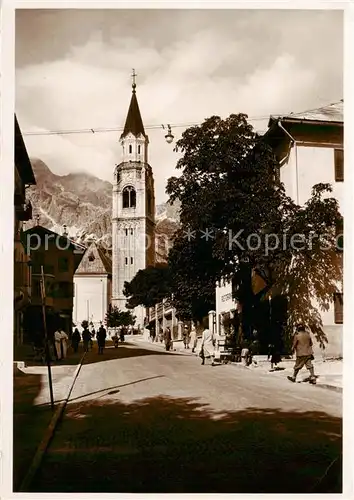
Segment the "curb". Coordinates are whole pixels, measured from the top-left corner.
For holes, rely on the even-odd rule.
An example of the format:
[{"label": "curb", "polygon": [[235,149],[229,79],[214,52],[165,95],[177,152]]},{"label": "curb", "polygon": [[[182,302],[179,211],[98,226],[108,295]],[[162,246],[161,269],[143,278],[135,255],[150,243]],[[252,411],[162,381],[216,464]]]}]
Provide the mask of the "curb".
[{"label": "curb", "polygon": [[37,449],[31,464],[24,479],[20,485],[19,492],[29,492],[29,488],[33,479],[41,464],[44,455],[54,434],[57,425],[61,417],[70,397],[75,383],[82,366],[86,353],[85,351],[75,371],[71,385],[68,392],[67,396],[63,402],[59,406],[56,410],[47,429],[41,442]]},{"label": "curb", "polygon": [[334,386],[327,384],[321,384],[319,383],[315,386],[322,388],[333,391],[342,393],[343,392],[343,388],[342,387]]}]

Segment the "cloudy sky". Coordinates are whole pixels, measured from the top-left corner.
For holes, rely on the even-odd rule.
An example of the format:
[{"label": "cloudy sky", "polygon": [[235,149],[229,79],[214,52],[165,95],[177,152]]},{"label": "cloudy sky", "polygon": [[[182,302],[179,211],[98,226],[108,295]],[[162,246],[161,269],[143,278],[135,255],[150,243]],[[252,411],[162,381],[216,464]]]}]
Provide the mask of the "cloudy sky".
[{"label": "cloudy sky", "polygon": [[[166,201],[165,188],[167,178],[175,174],[176,154],[165,141],[163,128],[148,128],[169,123],[177,140],[184,128],[173,126],[200,122],[214,114],[225,117],[232,113],[245,112],[257,130],[265,130],[269,115],[304,111],[342,99],[343,47],[343,17],[341,11],[209,10],[18,10],[16,14],[16,112],[23,132],[34,132],[123,127],[131,96],[131,72],[134,67],[137,73],[137,95],[143,120],[150,140],[150,163],[154,172],[157,202]],[[41,158],[56,174],[85,171],[112,182],[114,165],[120,162],[119,132],[104,133],[60,135],[26,135],[25,140],[30,156]]]}]

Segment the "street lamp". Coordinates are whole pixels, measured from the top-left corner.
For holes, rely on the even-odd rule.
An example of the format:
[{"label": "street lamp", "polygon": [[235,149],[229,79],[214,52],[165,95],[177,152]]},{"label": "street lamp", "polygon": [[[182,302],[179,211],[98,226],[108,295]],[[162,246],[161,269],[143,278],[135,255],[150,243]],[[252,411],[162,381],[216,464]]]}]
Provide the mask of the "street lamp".
[{"label": "street lamp", "polygon": [[[167,126],[167,134],[165,136],[166,142],[169,144],[173,143],[174,137],[172,134],[171,127],[169,123]],[[162,127],[165,131],[165,127],[163,124]]]}]

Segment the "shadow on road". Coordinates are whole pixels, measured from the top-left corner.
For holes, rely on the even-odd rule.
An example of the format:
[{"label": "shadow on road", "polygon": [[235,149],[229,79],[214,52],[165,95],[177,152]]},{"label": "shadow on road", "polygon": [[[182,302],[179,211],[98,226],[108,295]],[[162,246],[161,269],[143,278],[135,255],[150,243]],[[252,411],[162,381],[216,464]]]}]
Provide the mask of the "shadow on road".
[{"label": "shadow on road", "polygon": [[43,387],[42,375],[34,374],[26,374],[17,369],[14,372],[14,388],[13,395],[14,399],[13,410],[13,480],[14,488],[19,488],[21,482],[32,460],[38,446],[43,436],[43,431],[49,424],[52,417],[52,412],[49,405],[45,408],[41,408],[34,406],[34,402]]},{"label": "shadow on road", "polygon": [[[142,379],[136,380],[132,382],[115,386],[110,387],[89,393],[84,394],[80,396],[74,398],[70,398],[70,403],[78,400],[83,399],[89,396],[96,396],[96,399],[102,397],[118,393],[119,391],[118,389],[128,386],[133,385],[150,380],[156,379],[164,377],[164,375],[159,375],[157,376],[149,377]],[[45,406],[47,407],[51,404],[47,403],[42,404],[37,407],[43,407]],[[55,402],[58,403],[65,401],[64,399]]]},{"label": "shadow on road", "polygon": [[[115,359],[119,359],[142,356],[149,355],[167,355],[178,356],[179,354],[159,350],[155,348],[147,349],[137,347],[135,343],[124,342],[124,344],[120,343],[118,348],[114,348],[113,344],[109,341],[108,341],[103,354],[98,355],[98,347],[96,342],[93,343],[93,348],[86,354],[84,364],[88,364]],[[65,359],[57,361],[53,358],[50,365],[55,366],[73,366],[78,364],[84,353],[83,345],[80,343],[79,349],[78,353],[74,353],[71,347],[69,345],[67,357]],[[16,359],[26,362],[26,366],[34,367],[35,366],[46,366],[46,362],[36,359],[35,358],[32,346],[21,346],[22,350],[20,354],[17,353]]]},{"label": "shadow on road", "polygon": [[128,405],[106,396],[94,401],[68,404],[66,415],[58,429],[44,463],[31,488],[32,492],[98,492],[107,493],[120,492],[143,493],[306,493],[310,492],[341,493],[341,461],[336,462],[322,482],[316,485],[332,461],[341,456],[341,420],[320,412],[285,412],[280,410],[250,408],[240,411],[217,413],[194,399],[159,397],[143,399]]},{"label": "shadow on road", "polygon": [[144,356],[150,355],[159,356],[179,356],[179,354],[163,351],[152,349],[147,349],[136,346],[137,345],[133,343],[126,342],[122,345],[120,344],[118,348],[114,348],[113,345],[108,344],[104,350],[104,354],[98,354],[98,348],[96,344],[94,344],[94,348],[86,354],[84,362],[85,365],[94,363],[116,359],[120,359]]}]

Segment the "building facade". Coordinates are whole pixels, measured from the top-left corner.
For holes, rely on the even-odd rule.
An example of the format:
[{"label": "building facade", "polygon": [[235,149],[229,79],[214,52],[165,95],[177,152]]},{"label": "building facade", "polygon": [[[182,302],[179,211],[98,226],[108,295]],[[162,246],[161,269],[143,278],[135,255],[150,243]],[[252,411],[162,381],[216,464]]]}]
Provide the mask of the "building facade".
[{"label": "building facade", "polygon": [[[301,114],[292,114],[288,116],[270,118],[267,131],[264,137],[272,147],[279,162],[279,170],[280,180],[284,183],[287,193],[297,204],[302,205],[310,198],[312,186],[319,183],[330,183],[334,191],[328,195],[337,199],[342,216],[344,216],[344,165],[343,142],[343,100],[325,107]],[[321,312],[324,329],[328,339],[328,344],[325,351],[327,356],[342,356],[342,350],[343,294],[342,283],[338,283],[338,290],[328,311]]]},{"label": "building facade", "polygon": [[74,275],[74,303],[73,322],[79,327],[84,319],[93,324],[97,332],[101,322],[104,322],[108,307],[111,301],[112,287],[112,263],[110,254],[94,242],[87,248],[87,249]]},{"label": "building facade", "polygon": [[18,122],[15,115],[15,148],[14,175],[15,179],[14,204],[14,339],[15,345],[19,345],[23,343],[24,330],[23,323],[24,312],[31,302],[31,275],[30,258],[23,241],[23,224],[32,218],[32,207],[30,202],[26,197],[26,187],[36,184],[35,178]]},{"label": "building facade", "polygon": [[[122,161],[117,166],[114,173],[112,217],[112,305],[117,307],[121,310],[126,310],[126,298],[123,293],[125,281],[130,282],[139,270],[155,264],[155,206],[154,183],[152,168],[148,163],[148,137],[145,132],[136,95],[136,85],[134,80],[131,100],[123,132],[120,139]],[[136,317],[136,326],[141,330],[144,326],[145,309],[140,306],[133,310]]]},{"label": "building facade", "polygon": [[233,298],[232,293],[232,285],[231,281],[222,281],[219,283],[217,283],[216,288],[215,305],[216,303],[216,319],[215,317],[216,325],[216,334],[222,337],[227,333],[225,323],[228,319],[229,320],[233,319],[235,314],[237,313],[238,307],[237,301]]},{"label": "building facade", "polygon": [[73,242],[65,235],[60,235],[41,226],[38,225],[24,232],[25,245],[30,253],[32,274],[31,291],[31,305],[28,309],[27,328],[31,334],[40,332],[31,331],[36,327],[43,330],[41,284],[41,271],[43,266],[45,289],[45,304],[46,312],[53,321],[47,321],[47,327],[51,331],[51,324],[55,330],[59,322],[67,333],[71,335],[72,327],[74,288],[73,278],[78,262],[78,256],[81,257],[84,250],[82,246]]}]

